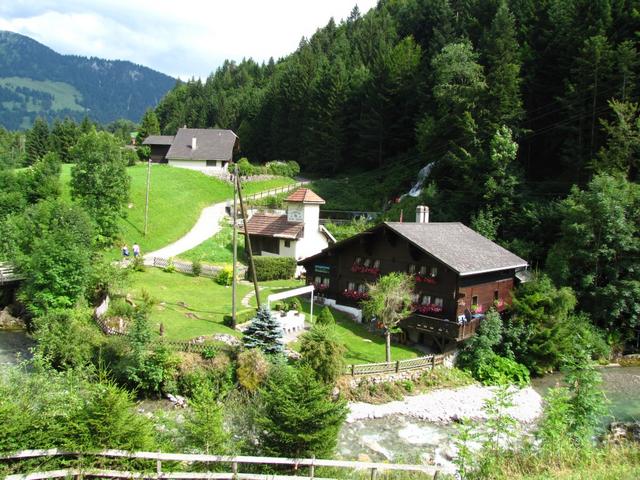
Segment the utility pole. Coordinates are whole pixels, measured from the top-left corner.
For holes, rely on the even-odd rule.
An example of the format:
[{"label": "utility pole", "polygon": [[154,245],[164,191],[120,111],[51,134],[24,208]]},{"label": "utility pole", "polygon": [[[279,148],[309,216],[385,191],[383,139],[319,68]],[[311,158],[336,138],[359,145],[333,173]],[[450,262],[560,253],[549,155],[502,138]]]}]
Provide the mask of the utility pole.
[{"label": "utility pole", "polygon": [[232,328],[235,329],[237,322],[236,310],[237,268],[237,227],[236,229],[237,221],[237,183],[236,179],[237,175],[237,165],[234,164],[233,174],[234,178],[234,186],[233,207],[232,218],[233,240],[233,266],[232,289]]},{"label": "utility pole", "polygon": [[260,301],[259,292],[252,251],[250,238],[248,232],[246,211],[244,205],[239,177],[238,175],[235,175],[236,181],[238,196],[240,204],[242,217],[244,226],[245,236],[245,247],[246,247],[249,259],[250,268],[252,275],[252,280],[254,285],[257,307],[260,308]]},{"label": "utility pole", "polygon": [[147,182],[146,191],[145,213],[144,226],[144,235],[146,238],[148,226],[148,216],[149,202],[150,180],[151,157],[149,157],[148,162]]}]

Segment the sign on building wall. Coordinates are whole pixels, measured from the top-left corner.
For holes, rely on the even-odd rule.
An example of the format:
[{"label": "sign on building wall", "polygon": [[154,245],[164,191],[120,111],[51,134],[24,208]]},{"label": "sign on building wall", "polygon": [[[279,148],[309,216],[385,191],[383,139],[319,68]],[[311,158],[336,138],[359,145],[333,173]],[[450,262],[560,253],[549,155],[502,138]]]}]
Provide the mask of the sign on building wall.
[{"label": "sign on building wall", "polygon": [[330,266],[328,265],[315,265],[314,270],[317,273],[322,273],[329,274],[330,272]]}]

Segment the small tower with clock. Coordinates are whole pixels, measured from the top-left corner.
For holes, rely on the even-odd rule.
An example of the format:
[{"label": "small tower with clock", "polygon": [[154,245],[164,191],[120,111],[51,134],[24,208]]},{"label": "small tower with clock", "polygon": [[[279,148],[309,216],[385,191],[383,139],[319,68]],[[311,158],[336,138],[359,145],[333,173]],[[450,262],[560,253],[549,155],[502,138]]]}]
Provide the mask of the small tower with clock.
[{"label": "small tower with clock", "polygon": [[304,228],[302,236],[297,242],[296,251],[296,258],[303,258],[311,254],[319,251],[327,246],[327,239],[320,229],[319,220],[320,205],[325,204],[324,200],[310,189],[300,188],[286,198],[285,200],[287,207],[287,221],[293,223],[304,223]]}]

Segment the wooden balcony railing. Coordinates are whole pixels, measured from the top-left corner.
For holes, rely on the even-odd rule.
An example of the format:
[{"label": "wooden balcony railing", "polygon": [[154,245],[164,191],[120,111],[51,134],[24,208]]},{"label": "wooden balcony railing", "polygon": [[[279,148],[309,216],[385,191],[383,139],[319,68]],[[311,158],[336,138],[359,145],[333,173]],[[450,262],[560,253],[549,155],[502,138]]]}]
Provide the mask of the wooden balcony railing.
[{"label": "wooden balcony railing", "polygon": [[414,329],[449,339],[460,341],[464,340],[474,335],[481,320],[477,318],[463,324],[420,314],[414,314],[402,322],[401,326],[414,328]]}]

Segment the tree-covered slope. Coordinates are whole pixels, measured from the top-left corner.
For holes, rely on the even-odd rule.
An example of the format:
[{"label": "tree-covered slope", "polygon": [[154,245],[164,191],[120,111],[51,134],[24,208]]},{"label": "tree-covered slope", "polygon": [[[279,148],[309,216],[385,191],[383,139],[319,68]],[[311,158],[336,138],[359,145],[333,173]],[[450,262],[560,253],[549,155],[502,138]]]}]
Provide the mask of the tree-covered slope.
[{"label": "tree-covered slope", "polygon": [[138,121],[146,109],[156,105],[162,97],[175,83],[175,79],[151,69],[125,61],[101,59],[59,54],[47,47],[27,37],[12,32],[0,31],[0,125],[9,129],[28,128],[37,116],[49,119],[68,116],[80,121],[85,114],[98,122],[107,123],[120,118]]}]

